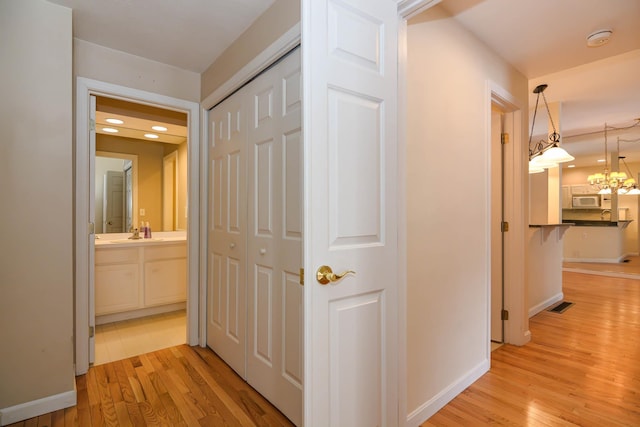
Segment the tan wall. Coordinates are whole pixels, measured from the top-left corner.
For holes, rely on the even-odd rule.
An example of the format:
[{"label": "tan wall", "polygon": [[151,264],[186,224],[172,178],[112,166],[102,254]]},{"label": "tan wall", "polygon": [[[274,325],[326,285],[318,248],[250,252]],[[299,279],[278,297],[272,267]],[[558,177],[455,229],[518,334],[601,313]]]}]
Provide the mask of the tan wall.
[{"label": "tan wall", "polygon": [[74,393],[73,346],[73,235],[72,78],[72,14],[70,9],[41,0],[2,0],[0,4],[0,92],[0,127],[2,134],[0,145],[0,196],[3,205],[0,229],[2,255],[0,259],[0,410],[39,399],[65,393]]},{"label": "tan wall", "polygon": [[440,7],[436,7],[411,20],[408,27],[407,115],[407,314],[407,408],[409,414],[427,404],[486,360],[489,341],[487,320],[490,258],[488,235],[488,185],[490,178],[487,167],[490,101],[486,83],[491,80],[517,98],[519,105],[527,106],[527,79],[454,22]]},{"label": "tan wall", "polygon": [[74,55],[73,70],[75,76],[83,77],[158,94],[199,103],[200,87],[200,74],[188,71],[140,57],[94,44],[83,40],[73,39]]},{"label": "tan wall", "polygon": [[[138,216],[138,221],[148,221],[152,230],[160,231],[162,224],[162,169],[165,145],[161,143],[143,141],[129,138],[115,137],[110,135],[96,134],[96,151],[103,151],[138,155],[138,209],[145,209],[145,216]],[[138,222],[134,227],[140,227]]]},{"label": "tan wall", "polygon": [[203,100],[220,86],[228,80],[238,71],[300,21],[300,2],[296,0],[276,0],[273,5],[258,18],[238,39],[217,58],[201,76],[201,100]]}]

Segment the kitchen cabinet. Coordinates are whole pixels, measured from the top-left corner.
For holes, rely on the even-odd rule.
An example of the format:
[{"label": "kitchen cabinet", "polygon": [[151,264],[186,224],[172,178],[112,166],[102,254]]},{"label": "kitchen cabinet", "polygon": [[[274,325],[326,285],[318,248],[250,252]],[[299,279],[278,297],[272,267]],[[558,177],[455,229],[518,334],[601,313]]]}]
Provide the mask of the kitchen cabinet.
[{"label": "kitchen cabinet", "polygon": [[572,207],[572,194],[571,187],[567,185],[566,186],[562,186],[562,209],[571,209]]},{"label": "kitchen cabinet", "polygon": [[173,241],[162,244],[141,242],[129,243],[123,246],[96,245],[95,258],[95,315],[99,316],[136,311],[143,313],[144,309],[186,301],[187,263],[185,241]]}]

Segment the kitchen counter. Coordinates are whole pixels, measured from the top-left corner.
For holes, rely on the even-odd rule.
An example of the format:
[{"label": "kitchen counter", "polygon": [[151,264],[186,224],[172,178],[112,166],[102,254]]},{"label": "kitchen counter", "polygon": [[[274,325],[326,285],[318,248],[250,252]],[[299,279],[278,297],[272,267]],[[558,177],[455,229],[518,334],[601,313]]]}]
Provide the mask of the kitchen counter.
[{"label": "kitchen counter", "polygon": [[563,260],[569,262],[583,262],[616,263],[622,262],[628,254],[625,252],[624,245],[626,228],[632,220],[622,220],[617,222],[593,220],[577,220],[571,219],[570,222],[574,225],[567,230],[564,240],[563,256]]},{"label": "kitchen counter", "polygon": [[569,220],[564,220],[563,223],[571,224],[575,226],[596,227],[613,227],[626,228],[632,220],[606,221],[608,220],[578,220],[573,219]]}]

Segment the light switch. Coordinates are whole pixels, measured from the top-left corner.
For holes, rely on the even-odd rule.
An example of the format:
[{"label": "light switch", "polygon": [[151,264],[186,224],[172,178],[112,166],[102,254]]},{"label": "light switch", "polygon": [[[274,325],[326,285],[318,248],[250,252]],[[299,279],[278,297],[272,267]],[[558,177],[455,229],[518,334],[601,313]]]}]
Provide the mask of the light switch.
[{"label": "light switch", "polygon": [[145,216],[146,214],[146,212],[144,208],[141,208],[139,211],[139,215],[141,216]]}]

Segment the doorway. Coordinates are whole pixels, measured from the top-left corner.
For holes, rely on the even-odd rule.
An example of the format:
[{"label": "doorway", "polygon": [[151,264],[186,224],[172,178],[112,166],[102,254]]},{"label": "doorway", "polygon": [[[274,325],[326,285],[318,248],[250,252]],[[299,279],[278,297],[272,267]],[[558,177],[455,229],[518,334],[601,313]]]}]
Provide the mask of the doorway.
[{"label": "doorway", "polygon": [[[189,197],[184,200],[184,212],[191,212],[190,217],[186,218],[183,230],[186,236],[187,253],[198,254],[199,242],[199,215],[197,207],[199,203],[199,164],[198,160],[199,130],[199,108],[197,103],[186,101],[79,77],[77,81],[76,102],[76,218],[75,222],[76,240],[76,375],[87,373],[92,355],[91,339],[95,332],[94,302],[92,298],[92,288],[95,245],[94,187],[95,149],[95,121],[91,122],[91,97],[96,96],[125,102],[130,101],[146,108],[157,108],[186,115],[188,145],[184,148],[185,184]],[[186,340],[191,346],[200,343],[199,325],[198,272],[199,272],[197,256],[191,256],[185,262],[186,278]],[[161,190],[157,191],[158,208],[148,212],[144,205],[133,209],[133,227],[138,225],[144,215],[157,215],[153,223],[157,224],[155,229],[161,231]],[[155,295],[156,301],[162,301],[162,296]],[[158,169],[162,170],[162,159]]]}]

